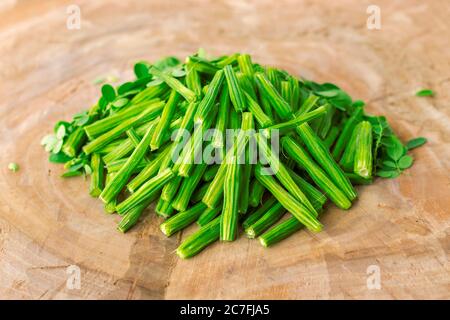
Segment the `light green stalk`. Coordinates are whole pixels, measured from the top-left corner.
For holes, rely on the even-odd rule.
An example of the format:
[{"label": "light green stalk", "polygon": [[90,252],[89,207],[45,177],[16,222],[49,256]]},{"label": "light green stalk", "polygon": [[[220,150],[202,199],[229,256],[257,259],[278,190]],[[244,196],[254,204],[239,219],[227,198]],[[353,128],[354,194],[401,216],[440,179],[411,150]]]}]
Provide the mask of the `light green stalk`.
[{"label": "light green stalk", "polygon": [[169,237],[175,233],[185,228],[191,224],[198,219],[201,214],[207,209],[206,205],[202,203],[198,203],[189,209],[178,213],[171,217],[160,225],[160,229],[165,235]]},{"label": "light green stalk", "polygon": [[176,91],[187,100],[187,101],[192,102],[196,100],[196,94],[185,86],[178,80],[177,79],[153,66],[150,70],[151,75],[152,74],[163,81],[170,87],[174,90]]},{"label": "light green stalk", "polygon": [[357,131],[356,142],[356,148],[354,162],[354,172],[360,176],[365,179],[370,179],[372,176],[372,165],[373,161],[372,154],[372,127],[369,121],[363,121],[354,129]]},{"label": "light green stalk", "polygon": [[95,153],[91,155],[91,167],[92,171],[91,175],[89,192],[91,196],[96,197],[97,197],[101,194],[104,184],[104,168],[103,163],[99,154]]}]

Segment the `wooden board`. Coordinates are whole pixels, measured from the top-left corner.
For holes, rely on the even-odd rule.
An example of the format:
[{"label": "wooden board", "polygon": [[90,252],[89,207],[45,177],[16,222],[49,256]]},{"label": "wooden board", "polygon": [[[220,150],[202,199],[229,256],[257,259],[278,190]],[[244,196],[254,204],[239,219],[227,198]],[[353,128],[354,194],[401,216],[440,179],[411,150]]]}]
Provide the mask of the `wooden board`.
[{"label": "wooden board", "polygon": [[[450,40],[449,3],[444,1],[377,1],[381,9],[381,30],[368,30],[366,26],[368,2],[354,1],[209,1],[86,1],[25,1],[5,0],[0,6],[0,298],[59,299],[63,298],[118,299],[207,298],[217,299],[392,298],[450,298],[450,270],[448,258],[450,246],[450,120]],[[98,97],[100,87],[91,83],[97,76],[115,74],[123,81],[132,78],[132,63],[140,59],[152,60],[168,55],[186,56],[200,47],[213,54],[248,52],[259,62],[284,68],[293,73],[317,80],[337,83],[354,97],[367,100],[369,112],[386,115],[403,140],[425,135],[430,141],[426,146],[413,152],[415,165],[397,180],[377,180],[374,185],[358,188],[360,199],[350,211],[344,212],[331,206],[322,218],[326,230],[316,236],[302,231],[272,248],[264,249],[257,241],[244,238],[229,244],[216,243],[192,260],[179,260],[172,251],[195,227],[167,240],[158,229],[160,221],[151,211],[140,225],[124,235],[115,230],[119,217],[104,214],[100,201],[90,198],[84,178],[64,180],[59,178],[63,168],[47,163],[47,155],[38,143],[58,119],[70,119],[73,114],[89,107]],[[77,3],[81,9],[81,30],[66,29],[67,5]],[[69,265],[78,265],[81,271],[81,289],[70,290],[66,285]],[[368,269],[372,265],[379,267],[381,277],[380,290],[367,289]],[[413,93],[423,87],[437,91],[435,98],[416,98]],[[6,169],[10,161],[18,162],[22,169],[15,174]]]}]

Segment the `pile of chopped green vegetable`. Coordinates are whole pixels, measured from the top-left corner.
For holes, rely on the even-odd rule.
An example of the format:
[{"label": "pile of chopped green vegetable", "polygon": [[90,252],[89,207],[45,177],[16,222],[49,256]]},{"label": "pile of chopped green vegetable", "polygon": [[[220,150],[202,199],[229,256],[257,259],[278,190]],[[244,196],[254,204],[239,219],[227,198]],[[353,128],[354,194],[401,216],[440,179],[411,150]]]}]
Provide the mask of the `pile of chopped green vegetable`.
[{"label": "pile of chopped green vegetable", "polygon": [[[144,211],[152,202],[156,203],[156,213],[165,220],[159,228],[168,237],[197,222],[199,229],[184,240],[176,251],[181,258],[192,257],[214,241],[235,241],[240,225],[249,238],[259,238],[262,245],[269,247],[304,227],[315,233],[323,228],[318,218],[328,199],[341,209],[349,209],[358,196],[354,185],[372,183],[375,176],[393,178],[412,165],[414,159],[406,152],[427,142],[424,138],[417,138],[404,145],[395,134],[384,117],[365,114],[363,101],[354,100],[339,87],[330,83],[319,84],[305,79],[299,79],[282,70],[257,64],[246,54],[236,54],[209,59],[200,51],[181,62],[172,56],[153,63],[139,62],[133,67],[137,78],[116,87],[109,84],[102,85],[100,99],[90,109],[75,115],[71,122],[61,121],[54,126],[54,133],[43,138],[42,143],[50,154],[50,162],[63,163],[66,170],[62,177],[90,175],[90,194],[104,202],[106,213],[116,213],[122,217],[117,229],[125,233],[136,224]],[[207,148],[222,156],[221,164],[196,161],[199,151]],[[252,160],[251,142],[256,144],[262,155],[255,164]],[[224,138],[226,129],[241,129],[229,144]],[[282,152],[275,152],[271,146],[276,137]],[[209,139],[201,139],[208,129],[217,129]],[[187,130],[191,134],[187,139],[181,134]],[[238,162],[241,156],[247,161]]]}]

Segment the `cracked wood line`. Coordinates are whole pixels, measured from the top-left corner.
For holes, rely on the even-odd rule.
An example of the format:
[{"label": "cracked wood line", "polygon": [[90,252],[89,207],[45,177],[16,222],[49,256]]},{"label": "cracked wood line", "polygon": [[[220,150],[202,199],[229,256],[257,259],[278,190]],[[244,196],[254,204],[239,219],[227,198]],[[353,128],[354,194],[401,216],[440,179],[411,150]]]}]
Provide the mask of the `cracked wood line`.
[{"label": "cracked wood line", "polygon": [[[0,147],[0,298],[83,299],[233,298],[291,299],[310,298],[450,298],[449,236],[450,218],[450,107],[450,70],[449,5],[441,1],[378,2],[382,15],[382,30],[370,31],[365,28],[367,4],[356,1],[280,1],[256,0],[243,2],[227,1],[133,1],[80,0],[82,29],[74,31],[66,30],[66,7],[73,1],[11,1],[0,7]],[[179,260],[173,253],[180,241],[193,232],[195,226],[170,238],[163,236],[158,227],[161,221],[150,206],[141,224],[125,235],[116,232],[118,217],[103,214],[102,204],[88,195],[88,182],[81,179],[61,180],[62,167],[48,163],[39,141],[59,119],[66,119],[91,105],[99,95],[99,87],[91,83],[96,77],[114,72],[124,81],[132,76],[132,62],[141,59],[153,60],[166,55],[185,56],[202,47],[213,54],[248,52],[260,63],[273,65],[321,82],[335,82],[357,99],[368,101],[368,112],[386,115],[403,140],[425,135],[430,143],[412,152],[417,163],[397,180],[378,180],[374,185],[359,187],[360,199],[350,211],[343,212],[330,205],[323,217],[324,231],[316,235],[301,231],[273,248],[263,249],[257,241],[240,237],[238,241],[224,244],[216,243],[190,261]],[[78,265],[82,274],[81,290],[68,290],[65,285],[67,278],[65,266]],[[366,270],[373,263],[381,269],[382,290],[368,290]],[[427,86],[437,93],[435,98],[416,98],[413,92]],[[6,168],[10,161],[18,162],[22,169],[14,175]]]}]

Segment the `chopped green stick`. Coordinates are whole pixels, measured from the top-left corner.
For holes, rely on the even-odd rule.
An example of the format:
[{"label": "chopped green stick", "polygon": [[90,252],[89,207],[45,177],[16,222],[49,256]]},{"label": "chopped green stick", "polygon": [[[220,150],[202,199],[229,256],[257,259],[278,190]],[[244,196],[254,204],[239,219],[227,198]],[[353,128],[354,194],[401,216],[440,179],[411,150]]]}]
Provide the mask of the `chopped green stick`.
[{"label": "chopped green stick", "polygon": [[224,84],[220,97],[220,101],[218,113],[216,122],[215,127],[215,131],[213,136],[211,140],[212,145],[216,148],[222,148],[224,145],[224,134],[227,127],[227,123],[230,103],[228,87]]},{"label": "chopped green stick", "polygon": [[[106,165],[107,172],[109,173],[113,173],[117,172],[121,170],[128,160],[130,158],[125,158],[117,160],[116,160]],[[133,174],[138,173],[146,167],[148,163],[145,159],[142,159],[138,164],[132,171]]]},{"label": "chopped green stick", "polygon": [[18,164],[14,162],[12,162],[8,164],[8,169],[13,172],[15,172],[19,171],[20,168]]},{"label": "chopped green stick", "polygon": [[[225,175],[227,170],[227,164],[231,160],[235,150],[234,145],[227,153],[224,160],[221,164],[216,176],[210,184],[206,193],[202,200],[209,208],[214,208],[223,194],[223,187],[225,179]],[[237,149],[236,157],[239,158],[242,154],[248,141],[249,137],[246,131],[250,130],[254,126],[252,114],[248,112],[244,112],[242,118],[242,122],[241,129],[238,134],[236,141]]]},{"label": "chopped green stick", "polygon": [[300,92],[300,88],[299,81],[293,77],[291,75],[288,79],[290,92],[290,98],[289,102],[294,113],[299,109]]},{"label": "chopped green stick", "polygon": [[253,100],[257,101],[258,99],[255,88],[256,85],[254,81],[253,77],[246,75],[241,72],[237,72],[236,75],[238,79],[240,85],[243,91],[250,95]]},{"label": "chopped green stick", "polygon": [[273,125],[268,128],[268,129],[273,130],[273,129],[284,130],[293,129],[300,125],[301,124],[312,120],[322,116],[327,113],[327,109],[325,106],[321,106],[314,110],[303,114],[296,117],[291,120]]},{"label": "chopped green stick", "polygon": [[188,206],[192,194],[201,180],[202,177],[208,165],[204,164],[195,165],[193,172],[189,177],[183,179],[179,190],[175,198],[172,203],[172,205],[176,210],[180,211],[184,211]]},{"label": "chopped green stick", "polygon": [[178,80],[172,76],[166,73],[165,73],[156,67],[154,66],[150,69],[150,73],[151,73],[156,77],[160,79],[166,83],[171,88],[176,91],[187,100],[187,101],[192,102],[196,100],[196,94],[185,86]]},{"label": "chopped green stick", "polygon": [[274,119],[276,118],[274,114],[273,115],[273,111],[269,101],[260,88],[258,91],[259,93],[259,99],[260,105],[264,112],[270,119]]},{"label": "chopped green stick", "polygon": [[203,226],[207,224],[218,216],[221,212],[222,208],[219,206],[217,207],[212,209],[207,207],[206,208],[202,213],[197,220],[197,223],[199,226]]},{"label": "chopped green stick", "polygon": [[104,168],[103,163],[99,154],[95,153],[91,155],[91,161],[90,165],[92,170],[90,182],[90,186],[89,191],[90,195],[94,197],[98,197],[101,193],[103,188],[104,182]]},{"label": "chopped green stick", "polygon": [[357,185],[368,185],[373,183],[373,179],[372,178],[366,179],[362,177],[357,174],[353,173],[346,173],[346,175],[352,183],[352,184]]},{"label": "chopped green stick", "polygon": [[[239,216],[238,213],[239,185],[240,181],[239,172],[239,166],[237,162],[237,157],[233,154],[232,158],[226,165],[226,171],[223,188],[224,190],[223,205],[221,217],[220,230],[220,241],[234,241],[237,235],[238,223]],[[237,145],[233,147],[237,150]]]},{"label": "chopped green stick", "polygon": [[162,159],[166,157],[170,150],[170,147],[166,147],[155,157],[153,161],[149,162],[139,173],[136,177],[135,177],[127,184],[127,188],[130,193],[134,193],[139,187],[151,178],[157,174],[161,164]]},{"label": "chopped green stick", "polygon": [[277,203],[264,213],[262,217],[250,226],[245,229],[245,232],[248,238],[255,238],[263,232],[269,228],[279,220],[286,212],[285,208],[279,203]]},{"label": "chopped green stick", "polygon": [[99,150],[103,147],[117,138],[129,129],[136,126],[140,124],[154,119],[155,115],[151,109],[147,109],[137,116],[128,119],[124,121],[120,124],[109,131],[99,136],[84,146],[83,150],[86,154],[90,154]]},{"label": "chopped green stick", "polygon": [[334,143],[340,132],[340,128],[337,126],[333,126],[328,133],[326,137],[323,141],[323,144],[330,150],[331,147]]},{"label": "chopped green stick", "polygon": [[202,213],[207,209],[206,205],[202,203],[198,203],[192,207],[187,210],[178,213],[171,217],[160,225],[160,229],[165,235],[169,237],[175,233],[185,228],[197,220]]},{"label": "chopped green stick", "polygon": [[176,252],[179,257],[185,259],[195,256],[197,254],[210,244],[218,240],[220,236],[220,217],[218,217],[212,221],[199,229],[199,230],[191,235],[185,239],[181,245],[177,248]]},{"label": "chopped green stick", "polygon": [[253,207],[257,207],[261,204],[265,189],[259,182],[258,180],[254,179],[253,179],[251,183],[251,188],[249,201],[249,205]]},{"label": "chopped green stick", "polygon": [[280,202],[282,206],[294,216],[310,230],[310,231],[317,232],[321,231],[322,225],[312,213],[306,207],[279,185],[273,177],[269,175],[263,175],[261,164],[257,164],[255,171],[255,176],[263,186],[267,188],[276,199]]},{"label": "chopped green stick", "polygon": [[201,73],[211,74],[214,75],[219,69],[216,65],[207,60],[197,56],[189,56],[186,60],[187,65],[188,65],[193,69]]},{"label": "chopped green stick", "polygon": [[372,168],[373,164],[372,151],[372,127],[369,121],[363,121],[354,128],[357,132],[356,139],[356,147],[354,161],[354,172],[363,178],[368,179],[372,178]]},{"label": "chopped green stick", "polygon": [[236,53],[231,55],[222,57],[223,58],[216,60],[218,61],[214,61],[216,66],[220,68],[223,68],[229,65],[235,64],[239,55],[240,54]]},{"label": "chopped green stick", "polygon": [[338,138],[336,142],[333,150],[332,155],[334,159],[340,159],[341,155],[344,150],[346,145],[351,137],[351,135],[356,125],[361,121],[363,113],[363,108],[357,108],[354,112],[352,116],[346,121],[341,133]]},{"label": "chopped green stick", "polygon": [[253,78],[254,73],[253,64],[250,55],[246,54],[240,54],[237,59],[239,66],[240,69],[243,73],[244,74],[252,78]]},{"label": "chopped green stick", "polygon": [[224,77],[224,73],[222,70],[218,70],[214,76],[214,77],[209,85],[208,90],[203,98],[199,104],[197,112],[195,116],[195,122],[203,122],[207,116],[211,113],[211,108],[212,110],[222,85]]},{"label": "chopped green stick", "polygon": [[86,139],[86,134],[83,128],[84,127],[77,127],[68,137],[66,141],[64,143],[62,147],[62,150],[67,156],[72,157],[76,157],[78,154],[83,144],[85,143]]},{"label": "chopped green stick", "polygon": [[157,97],[162,98],[169,88],[165,83],[161,83],[161,84],[154,86],[152,86],[148,87],[140,92],[131,100],[131,104],[139,104],[144,102],[148,102],[153,99]]},{"label": "chopped green stick", "polygon": [[175,209],[172,206],[170,201],[166,201],[161,197],[160,197],[157,204],[155,208],[155,210],[158,216],[160,216],[166,219],[170,217],[175,213]]},{"label": "chopped green stick", "polygon": [[115,114],[94,122],[91,124],[87,125],[84,129],[89,138],[93,139],[109,131],[124,121],[140,114],[146,110],[151,110],[151,112],[154,116],[153,119],[160,114],[164,106],[164,103],[158,99],[151,99],[153,100],[146,101],[132,105],[121,110]]},{"label": "chopped green stick", "polygon": [[118,204],[116,208],[118,213],[121,214],[128,211],[135,207],[144,202],[148,199],[153,197],[163,186],[166,183],[172,179],[174,175],[170,169],[165,169],[165,170],[149,180],[144,184],[134,193],[122,202]]},{"label": "chopped green stick", "polygon": [[239,189],[240,187],[239,194],[240,192],[238,207],[238,211],[241,215],[247,213],[249,205],[249,198],[250,186],[252,170],[252,165],[250,162],[249,149],[245,149],[245,163],[240,165],[240,182]]},{"label": "chopped green stick", "polygon": [[177,91],[173,90],[172,89],[169,99],[165,105],[162,112],[159,122],[157,124],[151,140],[150,145],[152,151],[158,149],[162,145],[164,138],[167,134],[169,130],[170,124],[174,115],[180,99],[180,96]]},{"label": "chopped green stick", "polygon": [[126,212],[123,216],[123,217],[118,226],[118,230],[124,233],[126,232],[137,223],[143,212],[150,204],[150,203],[154,201],[157,195],[154,195],[154,196],[147,199],[143,202]]},{"label": "chopped green stick", "polygon": [[260,126],[263,128],[269,127],[273,125],[273,120],[269,117],[252,97],[246,92],[244,92],[245,96],[247,100],[247,105],[249,110],[253,115]]},{"label": "chopped green stick", "polygon": [[302,190],[308,198],[318,213],[320,207],[321,209],[327,200],[327,198],[323,193],[297,174],[296,172],[289,168],[288,169],[288,170],[293,179],[296,183]]},{"label": "chopped green stick", "polygon": [[268,247],[273,245],[286,238],[301,229],[304,225],[298,221],[295,217],[292,217],[278,224],[263,234],[259,238],[260,242],[264,247]]},{"label": "chopped green stick", "polygon": [[209,183],[205,183],[200,187],[195,190],[191,198],[191,202],[194,203],[196,203],[202,200],[202,199],[206,193],[209,187]]},{"label": "chopped green stick", "polygon": [[357,196],[357,193],[344,173],[337,163],[335,161],[330,153],[308,124],[307,122],[297,127],[297,132],[302,139],[310,153],[313,157],[330,177],[333,182],[343,191],[350,201],[354,200]]},{"label": "chopped green stick", "polygon": [[200,77],[196,69],[191,66],[193,65],[187,64],[186,67],[187,72],[186,73],[186,84],[187,88],[191,90],[195,93],[197,97],[201,97],[202,93],[202,86]]},{"label": "chopped green stick", "polygon": [[268,100],[275,111],[280,117],[283,120],[288,120],[292,118],[292,110],[288,102],[284,100],[276,89],[263,73],[257,72],[255,74],[255,78],[258,85],[263,94]]},{"label": "chopped green stick", "polygon": [[357,147],[356,143],[356,139],[358,130],[356,130],[356,126],[352,133],[351,137],[347,144],[340,160],[339,159],[339,163],[342,168],[345,172],[353,172],[355,153]]},{"label": "chopped green stick", "polygon": [[272,67],[267,67],[266,70],[266,75],[268,79],[273,86],[277,91],[277,92],[281,94],[281,78],[279,77],[279,73],[277,69]]},{"label": "chopped green stick", "polygon": [[351,202],[346,196],[330,179],[325,173],[298,144],[291,138],[286,136],[281,139],[282,144],[283,148],[288,155],[292,158],[302,167],[307,171],[309,175],[313,180],[328,196],[337,206],[343,209],[347,209],[351,207]]},{"label": "chopped green stick", "polygon": [[[105,212],[111,214],[115,212],[116,210],[117,201],[117,197],[114,198],[114,199],[104,205]],[[117,173],[107,173],[106,176],[105,181],[105,185],[109,183],[112,180],[113,176]]]},{"label": "chopped green stick", "polygon": [[161,193],[161,199],[162,199],[167,202],[172,202],[172,201],[177,194],[184,178],[180,176],[176,176],[170,181],[166,184],[164,186]]},{"label": "chopped green stick", "polygon": [[292,109],[292,106],[290,102],[291,100],[291,96],[290,85],[288,81],[284,80],[280,82],[280,93],[283,99],[288,102],[291,106]]},{"label": "chopped green stick", "polygon": [[226,78],[229,91],[229,95],[232,103],[237,113],[238,112],[242,112],[246,109],[244,95],[236,75],[231,65],[227,65],[224,69],[225,78]]},{"label": "chopped green stick", "polygon": [[218,171],[220,166],[218,165],[214,165],[209,167],[208,167],[205,172],[202,178],[204,180],[202,181],[208,182],[213,180]]},{"label": "chopped green stick", "polygon": [[106,185],[104,189],[100,195],[100,199],[106,203],[110,202],[113,198],[119,194],[123,188],[127,183],[132,174],[134,169],[140,163],[148,149],[149,144],[151,139],[151,128],[149,128],[137,147],[136,148],[123,166],[108,185]]},{"label": "chopped green stick", "polygon": [[263,155],[267,161],[274,173],[283,186],[292,195],[305,206],[311,215],[316,216],[318,215],[314,207],[293,179],[285,165],[281,162],[278,156],[274,154],[263,137],[259,134],[256,134],[256,139],[259,147]]},{"label": "chopped green stick", "polygon": [[310,94],[303,102],[298,110],[295,115],[298,116],[308,112],[314,107],[319,99],[320,98],[312,94]]},{"label": "chopped green stick", "polygon": [[272,196],[265,200],[262,204],[262,205],[248,215],[242,223],[244,230],[251,226],[252,225],[260,219],[264,214],[266,212],[271,208],[277,204],[279,202]]}]

